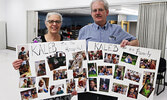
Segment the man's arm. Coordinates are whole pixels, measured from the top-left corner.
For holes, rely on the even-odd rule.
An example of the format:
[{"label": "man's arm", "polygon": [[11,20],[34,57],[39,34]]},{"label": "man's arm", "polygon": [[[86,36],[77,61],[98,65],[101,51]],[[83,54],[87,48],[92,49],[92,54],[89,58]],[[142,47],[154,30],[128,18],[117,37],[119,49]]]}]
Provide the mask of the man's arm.
[{"label": "man's arm", "polygon": [[135,46],[139,46],[139,42],[136,38],[136,40],[129,41],[127,40],[123,40],[120,45],[122,46],[120,47],[125,47],[126,45]]}]

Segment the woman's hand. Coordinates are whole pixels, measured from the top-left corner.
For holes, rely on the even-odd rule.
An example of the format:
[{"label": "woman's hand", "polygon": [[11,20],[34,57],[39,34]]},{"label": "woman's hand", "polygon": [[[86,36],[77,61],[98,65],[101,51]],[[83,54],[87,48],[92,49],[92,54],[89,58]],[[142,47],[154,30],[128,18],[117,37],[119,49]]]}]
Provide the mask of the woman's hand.
[{"label": "woman's hand", "polygon": [[22,59],[18,59],[16,60],[12,63],[12,64],[14,68],[14,69],[18,70],[19,69],[21,64],[22,64],[23,60]]}]

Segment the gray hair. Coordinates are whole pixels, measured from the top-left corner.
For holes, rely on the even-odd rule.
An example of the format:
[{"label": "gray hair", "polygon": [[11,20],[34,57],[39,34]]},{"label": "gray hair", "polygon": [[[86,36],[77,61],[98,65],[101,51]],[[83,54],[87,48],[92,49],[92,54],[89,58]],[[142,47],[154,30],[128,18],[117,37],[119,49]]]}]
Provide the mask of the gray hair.
[{"label": "gray hair", "polygon": [[92,0],[91,5],[90,6],[92,11],[92,7],[93,3],[98,1],[99,2],[103,2],[104,4],[104,6],[105,10],[109,10],[109,5],[107,1],[105,0]]},{"label": "gray hair", "polygon": [[58,15],[60,17],[61,23],[63,20],[62,15],[60,13],[54,12],[49,12],[48,14],[47,12],[46,21],[48,21],[48,18],[52,15]]}]

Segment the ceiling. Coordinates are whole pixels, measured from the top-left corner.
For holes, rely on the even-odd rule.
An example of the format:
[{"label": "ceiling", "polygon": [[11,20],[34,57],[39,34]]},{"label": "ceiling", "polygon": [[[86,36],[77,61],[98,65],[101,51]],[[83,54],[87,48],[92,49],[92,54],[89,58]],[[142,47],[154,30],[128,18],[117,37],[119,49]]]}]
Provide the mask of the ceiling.
[{"label": "ceiling", "polygon": [[[167,1],[167,0],[107,0],[109,4],[109,12],[110,10],[109,14],[112,15],[122,14],[129,15],[138,15],[138,12],[139,4],[144,3],[149,3],[162,2]],[[44,10],[41,12],[46,12],[55,11],[60,13],[64,15],[90,15],[90,8],[88,4],[87,6],[83,7],[68,8],[62,9],[56,9]]]}]

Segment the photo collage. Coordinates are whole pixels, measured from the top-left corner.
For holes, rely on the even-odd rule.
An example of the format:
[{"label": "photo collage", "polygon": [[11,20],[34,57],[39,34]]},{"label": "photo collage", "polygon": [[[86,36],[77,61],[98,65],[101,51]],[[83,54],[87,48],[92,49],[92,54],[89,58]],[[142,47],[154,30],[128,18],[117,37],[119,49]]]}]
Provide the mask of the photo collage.
[{"label": "photo collage", "polygon": [[[86,46],[84,49],[72,50],[72,52],[68,52],[64,50],[65,46],[57,47],[62,49],[56,51],[53,53],[43,54],[43,56],[35,59],[31,60],[31,54],[29,58],[29,56],[32,52],[29,45],[33,45],[34,44],[20,45],[17,46],[17,52],[18,58],[23,60],[23,62],[20,66],[19,72],[20,76],[19,88],[21,88],[21,92],[20,92],[22,100],[27,99],[32,99],[36,98],[48,100],[55,98],[65,97],[69,95],[77,95],[77,93],[85,92],[89,92],[111,95],[128,99],[129,98],[136,100],[140,98],[150,99],[155,87],[155,79],[157,67],[160,58],[153,57],[141,56],[140,54],[136,54],[136,52],[131,52],[120,47],[118,47],[119,50],[115,52],[111,51],[107,51],[102,49],[98,49],[91,47],[97,42],[93,42],[87,45],[90,47],[86,53]],[[81,43],[77,41],[75,45],[86,45],[86,43]],[[68,47],[72,47],[69,44]],[[128,48],[134,48],[133,46]]]}]

